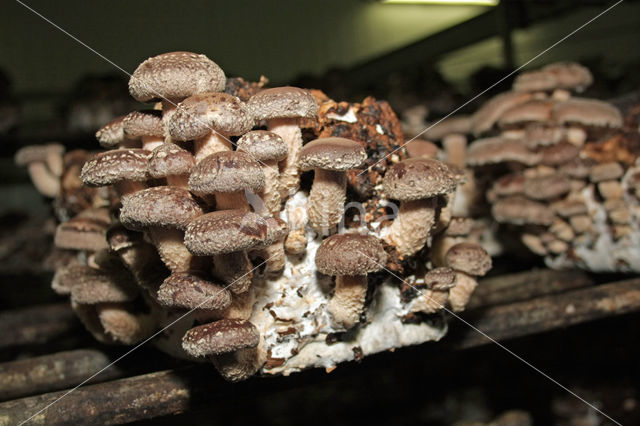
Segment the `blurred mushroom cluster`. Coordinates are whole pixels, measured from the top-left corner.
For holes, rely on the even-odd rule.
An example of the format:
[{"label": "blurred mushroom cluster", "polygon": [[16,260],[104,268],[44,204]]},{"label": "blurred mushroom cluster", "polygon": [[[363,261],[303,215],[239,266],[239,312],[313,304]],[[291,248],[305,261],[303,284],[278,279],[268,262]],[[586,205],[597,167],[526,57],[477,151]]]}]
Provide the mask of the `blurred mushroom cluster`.
[{"label": "blurred mushroom cluster", "polygon": [[[441,338],[447,332],[442,309],[462,310],[481,276],[491,268],[491,259],[482,247],[466,239],[470,232],[465,218],[451,214],[458,186],[470,175],[458,165],[444,163],[421,153],[407,155],[399,121],[387,103],[368,97],[361,103],[335,102],[319,91],[289,87],[263,88],[266,78],[256,83],[226,76],[220,67],[205,56],[188,52],[171,52],[147,59],[134,72],[129,83],[130,94],[140,102],[151,103],[153,109],[134,111],[105,125],[95,135],[105,151],[92,155],[76,152],[64,154],[55,146],[22,152],[15,160],[28,166],[43,194],[56,197],[60,220],[55,240],[57,247],[77,252],[77,257],[57,270],[53,283],[54,291],[70,295],[72,305],[89,330],[102,342],[132,344],[163,330],[152,342],[161,349],[181,358],[210,360],[225,378],[236,381],[256,374],[286,374],[315,366],[332,370],[336,364],[381,351]],[[54,151],[61,162],[49,165]],[[406,292],[407,283],[420,291]]]},{"label": "blurred mushroom cluster", "polygon": [[[548,266],[555,268],[578,267],[594,271],[640,271],[640,144],[638,129],[625,124],[621,112],[613,105],[604,101],[576,96],[592,83],[592,76],[588,69],[576,63],[564,62],[548,65],[539,70],[524,72],[515,79],[512,90],[495,96],[471,116],[453,116],[432,127],[426,134],[426,138],[441,139],[450,159],[463,157],[466,165],[474,170],[473,184],[468,186],[475,207],[468,213],[475,217],[490,217],[506,231],[497,238],[503,243],[515,234],[529,250],[545,259]],[[467,141],[471,134],[476,138],[467,148]]]}]

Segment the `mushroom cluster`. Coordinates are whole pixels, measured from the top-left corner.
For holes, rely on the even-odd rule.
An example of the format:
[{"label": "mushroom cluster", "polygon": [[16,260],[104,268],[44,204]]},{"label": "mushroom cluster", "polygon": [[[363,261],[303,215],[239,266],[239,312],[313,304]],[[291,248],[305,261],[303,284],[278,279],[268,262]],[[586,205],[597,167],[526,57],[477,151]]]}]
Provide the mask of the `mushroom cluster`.
[{"label": "mushroom cluster", "polygon": [[[163,333],[152,341],[161,349],[183,358],[210,360],[225,378],[235,381],[257,374],[286,374],[312,367],[334,368],[337,363],[393,348],[442,338],[447,324],[440,319],[446,306],[462,311],[476,284],[475,277],[484,275],[492,264],[484,248],[465,240],[466,233],[457,229],[455,244],[438,244],[454,222],[450,213],[457,187],[468,175],[460,167],[430,158],[407,158],[397,118],[387,104],[368,97],[362,104],[337,103],[318,91],[287,87],[263,89],[261,85],[227,78],[220,67],[204,55],[176,51],[147,59],[134,72],[128,86],[133,97],[142,102],[157,102],[154,109],[134,111],[103,126],[95,135],[106,150],[93,156],[83,165],[79,178],[90,188],[111,188],[105,204],[88,208],[58,227],[57,246],[82,252],[82,260],[59,270],[53,283],[57,292],[70,294],[74,307],[89,329],[100,341],[130,344],[163,329]],[[425,289],[409,296],[402,290],[407,281]],[[435,257],[435,246],[444,253]]]},{"label": "mushroom cluster", "polygon": [[[640,161],[640,138],[637,129],[625,126],[621,112],[612,104],[600,100],[574,96],[573,92],[580,92],[592,83],[591,72],[576,63],[563,62],[549,65],[539,70],[524,72],[515,79],[512,90],[495,96],[471,116],[446,120],[434,129],[447,140],[472,134],[477,138],[464,152],[465,163],[475,170],[475,196],[485,197],[491,212],[474,212],[479,215],[488,214],[498,223],[520,237],[523,244],[536,254],[544,257],[547,265],[554,268],[579,267],[595,271],[640,271]],[[445,144],[445,150],[453,152],[453,147]]]}]

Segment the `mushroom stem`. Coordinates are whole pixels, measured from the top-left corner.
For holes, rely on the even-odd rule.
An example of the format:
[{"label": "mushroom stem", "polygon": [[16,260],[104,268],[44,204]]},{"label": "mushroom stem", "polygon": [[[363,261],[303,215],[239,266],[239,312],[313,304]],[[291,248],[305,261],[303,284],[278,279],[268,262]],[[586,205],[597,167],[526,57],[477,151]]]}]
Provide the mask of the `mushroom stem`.
[{"label": "mushroom stem", "polygon": [[57,196],[60,190],[60,179],[50,172],[43,162],[32,162],[28,164],[28,171],[31,179],[38,192],[48,197],[53,198]]},{"label": "mushroom stem", "polygon": [[439,290],[425,289],[419,296],[412,301],[410,310],[413,312],[421,312],[429,314],[435,313],[443,309],[449,298],[449,291],[445,290]]},{"label": "mushroom stem", "polygon": [[189,175],[169,175],[167,176],[166,177],[166,181],[168,186],[173,186],[187,188],[188,190],[188,183]]},{"label": "mushroom stem", "polygon": [[163,137],[153,136],[144,136],[141,138],[142,144],[142,149],[149,150],[147,151],[152,151],[156,148],[164,143],[164,139]]},{"label": "mushroom stem", "polygon": [[287,218],[290,230],[285,240],[284,247],[287,254],[298,255],[305,252],[307,245],[307,240],[305,228],[308,220],[306,209],[288,204],[286,206]]},{"label": "mushroom stem", "polygon": [[335,282],[335,287],[334,294],[328,305],[327,309],[336,324],[343,326],[346,330],[352,327],[360,321],[360,316],[363,312],[367,290],[367,275],[358,275],[356,276],[337,276]]},{"label": "mushroom stem", "polygon": [[214,268],[214,275],[225,283],[229,290],[235,294],[242,294],[249,290],[253,276],[252,271],[253,267],[245,251],[216,255],[213,256]]},{"label": "mushroom stem", "polygon": [[449,290],[449,304],[454,312],[459,312],[463,311],[470,298],[478,284],[476,278],[465,273],[456,271],[456,285]]},{"label": "mushroom stem", "polygon": [[144,182],[130,181],[125,180],[125,181],[116,182],[115,187],[118,193],[122,196],[134,193],[138,191],[142,190],[146,188],[146,184]]},{"label": "mushroom stem", "polygon": [[436,197],[418,200],[401,202],[398,215],[394,220],[385,239],[390,244],[395,246],[399,254],[404,257],[410,256],[423,248],[427,242],[428,238],[435,223],[437,201]]},{"label": "mushroom stem", "polygon": [[303,141],[301,131],[297,124],[298,120],[294,118],[275,118],[268,121],[268,129],[277,134],[287,143],[288,149],[287,157],[280,164],[279,190],[282,199],[286,199],[289,196],[294,194],[298,189],[300,181],[300,172],[299,168],[301,152]]},{"label": "mushroom stem", "polygon": [[333,171],[316,168],[314,179],[310,193],[307,208],[310,226],[317,232],[323,234],[328,234],[341,220],[344,211],[344,204],[346,200],[346,174],[341,171]]},{"label": "mushroom stem", "polygon": [[227,151],[233,151],[233,146],[227,137],[215,131],[212,131],[206,136],[195,141],[194,152],[195,150],[195,160],[198,162],[210,155],[218,152]]},{"label": "mushroom stem", "polygon": [[260,249],[256,250],[256,252],[266,263],[265,270],[268,272],[278,272],[284,270],[285,260],[284,244],[283,239],[272,244]]},{"label": "mushroom stem", "polygon": [[210,358],[215,367],[222,376],[227,380],[232,382],[236,382],[248,379],[258,372],[267,361],[267,353],[262,335],[258,346],[254,348],[241,349],[231,353],[213,356]]},{"label": "mushroom stem", "polygon": [[262,161],[262,169],[265,177],[263,189],[259,195],[260,195],[268,211],[274,215],[278,215],[281,208],[281,195],[279,191],[279,171],[277,162],[273,160]]},{"label": "mushroom stem", "polygon": [[159,255],[164,264],[173,272],[184,272],[198,268],[194,264],[195,257],[188,251],[184,245],[184,232],[180,230],[171,228],[165,228],[153,227],[148,230],[149,236],[156,247]]},{"label": "mushroom stem", "polygon": [[46,154],[45,162],[48,169],[54,176],[61,177],[64,171],[64,163],[63,156],[61,152],[50,152]]},{"label": "mushroom stem", "polygon": [[243,191],[237,191],[233,192],[225,193],[220,192],[216,192],[215,196],[216,206],[216,210],[228,210],[235,209],[249,211],[249,205]]},{"label": "mushroom stem", "polygon": [[465,168],[465,159],[466,155],[467,139],[465,135],[456,133],[454,133],[444,137],[442,142],[446,153],[447,162],[461,168]]}]

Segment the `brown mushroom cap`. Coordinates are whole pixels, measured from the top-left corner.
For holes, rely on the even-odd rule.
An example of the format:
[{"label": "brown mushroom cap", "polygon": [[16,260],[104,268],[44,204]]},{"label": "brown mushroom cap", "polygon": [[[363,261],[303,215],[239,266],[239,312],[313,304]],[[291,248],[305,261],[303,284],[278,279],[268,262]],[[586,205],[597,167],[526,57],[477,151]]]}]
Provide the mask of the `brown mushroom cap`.
[{"label": "brown mushroom cap", "polygon": [[575,158],[579,156],[580,149],[571,143],[563,141],[555,145],[542,148],[539,152],[542,154],[541,164],[555,167],[567,163]]},{"label": "brown mushroom cap", "polygon": [[141,230],[151,227],[166,227],[184,229],[191,220],[203,214],[203,209],[193,198],[186,188],[170,186],[148,188],[122,197],[122,207],[120,213],[120,220],[125,227],[135,230]]},{"label": "brown mushroom cap", "polygon": [[531,151],[524,145],[522,141],[500,137],[492,137],[490,138],[478,139],[471,144],[467,152],[466,160],[468,166],[478,166],[508,162],[518,162],[529,166],[538,164],[542,158],[541,154]]},{"label": "brown mushroom cap", "polygon": [[222,210],[203,215],[190,222],[186,229],[184,243],[188,250],[195,255],[205,256],[237,252],[245,250],[258,245],[263,244],[268,234],[268,225],[264,218],[257,214],[240,210]]},{"label": "brown mushroom cap", "polygon": [[288,152],[288,148],[287,144],[280,135],[269,131],[261,130],[255,130],[244,134],[237,142],[237,150],[245,152],[251,157],[259,161],[280,161],[287,157]]},{"label": "brown mushroom cap", "polygon": [[552,109],[556,101],[552,99],[533,99],[518,105],[508,110],[499,118],[498,123],[500,127],[504,127],[520,125],[525,123],[538,122],[548,122],[550,119]]},{"label": "brown mushroom cap", "polygon": [[169,52],[148,59],[141,63],[133,73],[129,82],[129,92],[137,100],[143,102],[166,99],[183,99],[197,93],[221,91],[225,88],[226,78],[222,69],[215,63],[204,55],[188,52]]},{"label": "brown mushroom cap", "polygon": [[437,160],[422,158],[404,160],[393,165],[388,170],[384,176],[383,185],[383,191],[391,198],[403,201],[415,200],[428,198],[453,192],[456,187],[456,180],[450,168],[445,164]]},{"label": "brown mushroom cap", "polygon": [[476,136],[487,132],[492,129],[494,125],[503,114],[510,109],[531,99],[532,94],[524,92],[505,92],[494,97],[483,105],[480,109],[475,112],[472,118],[473,123],[472,128],[473,132]]},{"label": "brown mushroom cap", "polygon": [[346,276],[363,275],[383,269],[387,259],[387,256],[381,243],[376,237],[367,235],[355,234],[339,234],[328,237],[324,240],[316,251],[315,261],[318,271],[327,275],[338,276]]},{"label": "brown mushroom cap", "polygon": [[260,339],[260,335],[256,327],[249,321],[238,319],[223,319],[215,322],[195,327],[189,330],[184,336],[182,342],[183,348],[189,353],[194,356],[217,355],[236,351],[240,349],[257,347]]},{"label": "brown mushroom cap", "polygon": [[483,276],[491,269],[492,263],[491,258],[484,248],[477,244],[464,242],[452,246],[447,252],[445,256],[445,263],[452,269],[476,276]]},{"label": "brown mushroom cap", "polygon": [[[68,221],[59,224],[56,230],[54,241],[55,245],[60,248],[76,250],[84,250],[97,251],[108,247],[106,239],[106,232],[110,223],[108,214],[105,209],[88,209]],[[96,210],[95,214],[91,213]]]},{"label": "brown mushroom cap", "polygon": [[267,89],[262,90],[251,97],[248,102],[249,109],[256,120],[267,120],[275,118],[315,118],[318,114],[318,106],[314,97],[306,90],[295,87],[286,86]]},{"label": "brown mushroom cap", "polygon": [[623,118],[621,112],[613,105],[603,101],[593,99],[573,98],[566,101],[557,103],[554,107],[552,113],[552,119],[561,124],[576,123],[587,126],[607,127],[618,128],[623,125]]},{"label": "brown mushroom cap", "polygon": [[497,222],[504,223],[509,223],[517,225],[533,224],[534,225],[551,225],[555,217],[553,212],[548,205],[538,202],[530,200],[522,196],[512,196],[500,199],[492,205],[492,215]]},{"label": "brown mushroom cap", "polygon": [[523,190],[524,194],[529,198],[536,200],[548,200],[557,198],[567,193],[571,190],[571,182],[566,176],[559,174],[553,174],[545,176],[540,176],[526,179]]},{"label": "brown mushroom cap", "polygon": [[178,272],[172,274],[164,280],[159,289],[157,294],[158,300],[161,304],[168,306],[175,306],[190,309],[224,309],[231,305],[231,295],[229,291],[221,286],[187,272]]},{"label": "brown mushroom cap", "polygon": [[289,227],[287,223],[283,220],[279,218],[273,217],[266,217],[265,220],[267,224],[267,231],[264,243],[264,245],[270,245],[275,243],[283,238],[287,235],[289,231]]},{"label": "brown mushroom cap", "polygon": [[225,93],[212,92],[197,94],[189,97],[180,102],[169,122],[169,133],[174,140],[183,141],[198,139],[205,137],[213,131],[229,136],[243,135],[253,127],[254,121],[245,103],[235,96]]},{"label": "brown mushroom cap", "polygon": [[147,165],[151,152],[143,149],[123,149],[121,150],[114,150],[100,153],[94,156],[84,164],[80,176],[81,180],[88,186],[104,186],[113,184],[124,180],[135,181],[144,181],[148,179]]},{"label": "brown mushroom cap", "polygon": [[163,178],[174,175],[189,175],[195,166],[195,159],[191,153],[175,144],[171,143],[163,143],[152,151],[151,156],[147,165],[149,174],[153,178]]},{"label": "brown mushroom cap", "polygon": [[619,179],[624,173],[624,169],[619,163],[615,162],[608,162],[594,165],[589,173],[589,177],[590,181],[595,183],[604,181],[609,180]]},{"label": "brown mushroom cap", "polygon": [[579,200],[565,199],[566,200],[561,200],[552,204],[551,207],[558,215],[565,217],[571,217],[569,216],[588,214],[588,209],[586,205],[583,201]]},{"label": "brown mushroom cap", "polygon": [[258,192],[264,187],[264,174],[260,164],[245,153],[234,151],[226,151],[224,152],[218,152],[207,157],[200,161],[193,170],[189,178],[189,188],[194,194],[199,195],[212,194],[218,192],[226,193],[247,190]]},{"label": "brown mushroom cap", "polygon": [[140,111],[133,111],[125,116],[122,122],[123,131],[125,136],[130,139],[140,139],[145,136],[162,137],[164,133],[162,121],[162,112],[157,110],[144,110]]},{"label": "brown mushroom cap", "polygon": [[429,127],[422,136],[428,139],[437,141],[442,140],[445,136],[456,133],[457,134],[471,134],[472,120],[471,116],[465,115],[456,115],[447,118],[430,126]]},{"label": "brown mushroom cap", "polygon": [[71,298],[75,303],[92,304],[107,302],[124,302],[134,300],[137,296],[138,292],[135,284],[131,276],[124,271],[105,271],[99,270],[83,265],[78,265],[67,270],[67,274],[72,274],[76,282],[71,288]]},{"label": "brown mushroom cap", "polygon": [[573,89],[581,91],[593,83],[593,77],[590,71],[585,67],[579,64],[572,62],[558,62],[546,66],[539,70],[527,72],[519,75],[514,82],[513,89],[517,91],[550,91],[556,89]]},{"label": "brown mushroom cap", "polygon": [[424,277],[424,282],[428,289],[435,290],[446,290],[455,286],[456,273],[452,268],[448,267],[438,267],[427,272]]},{"label": "brown mushroom cap", "polygon": [[101,146],[107,148],[117,147],[121,143],[127,140],[127,138],[124,133],[123,125],[123,121],[127,115],[122,115],[110,121],[104,125],[96,132],[95,136]]},{"label": "brown mushroom cap", "polygon": [[39,145],[32,145],[21,148],[15,153],[14,160],[15,164],[19,166],[25,166],[33,162],[38,162],[45,161],[49,155],[54,154],[62,156],[65,149],[63,145],[55,143],[49,143],[51,144]]},{"label": "brown mushroom cap", "polygon": [[307,144],[302,148],[300,161],[300,165],[303,170],[310,170],[316,168],[320,168],[325,170],[344,171],[357,167],[363,164],[367,157],[366,151],[361,144],[349,139],[337,137],[330,137],[317,139]]}]

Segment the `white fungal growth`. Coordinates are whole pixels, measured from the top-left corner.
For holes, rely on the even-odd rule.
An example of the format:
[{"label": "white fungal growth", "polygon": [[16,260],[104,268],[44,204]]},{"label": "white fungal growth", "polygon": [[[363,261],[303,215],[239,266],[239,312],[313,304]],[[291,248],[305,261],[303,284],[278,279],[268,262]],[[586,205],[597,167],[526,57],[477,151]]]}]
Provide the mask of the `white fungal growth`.
[{"label": "white fungal growth", "polygon": [[[310,229],[307,233],[309,242],[305,254],[288,256],[282,275],[276,279],[256,274],[253,283],[256,293],[256,303],[250,320],[264,337],[265,347],[271,360],[278,361],[264,366],[261,373],[287,375],[307,368],[320,367],[330,368],[341,362],[354,360],[354,348],[359,348],[364,356],[398,347],[439,340],[446,334],[446,324],[406,324],[400,319],[411,310],[401,299],[397,284],[391,282],[392,276],[377,286],[366,312],[367,319],[349,334],[348,340],[327,345],[326,339],[329,334],[343,331],[333,327],[326,307],[332,295],[332,278],[318,273],[315,264],[315,254],[322,240],[313,238],[313,233]],[[288,202],[288,207],[305,206],[308,194],[299,191]],[[283,212],[283,220],[288,219]]]}]

